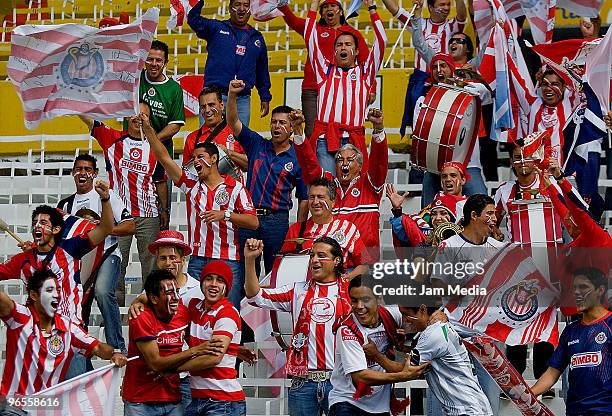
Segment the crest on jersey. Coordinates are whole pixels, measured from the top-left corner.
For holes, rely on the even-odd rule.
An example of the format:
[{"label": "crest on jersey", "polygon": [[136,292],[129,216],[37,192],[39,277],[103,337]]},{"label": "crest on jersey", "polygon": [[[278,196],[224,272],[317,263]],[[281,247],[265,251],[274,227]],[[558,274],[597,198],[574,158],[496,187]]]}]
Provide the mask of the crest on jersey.
[{"label": "crest on jersey", "polygon": [[54,356],[57,356],[61,354],[64,350],[64,344],[63,340],[59,335],[55,334],[54,335],[50,337],[47,341],[47,348],[48,352]]},{"label": "crest on jersey", "polygon": [[140,161],[141,159],[142,153],[140,149],[135,148],[130,150],[130,158],[133,160]]},{"label": "crest on jersey", "polygon": [[354,187],[351,191],[351,195],[354,197],[358,197],[360,196],[360,192],[359,189],[355,188]]},{"label": "crest on jersey", "polygon": [[322,34],[321,32],[321,37],[324,38],[326,38],[330,36],[328,32],[323,32]]},{"label": "crest on jersey", "polygon": [[329,321],[335,317],[335,305],[329,298],[325,297],[321,297],[313,300],[310,306],[311,308],[311,318],[314,322],[319,323],[325,323]]},{"label": "crest on jersey", "polygon": [[156,91],[155,88],[151,87],[147,92],[147,93],[150,97],[154,97],[156,95]]},{"label": "crest on jersey", "polygon": [[501,301],[502,310],[512,320],[521,322],[532,318],[538,310],[538,301],[537,297],[538,293],[538,281],[534,279],[523,281],[509,288],[503,293]]},{"label": "crest on jersey", "polygon": [[224,205],[228,204],[230,197],[229,193],[224,189],[220,189],[215,196],[215,202],[219,205]]},{"label": "crest on jersey", "polygon": [[289,162],[284,165],[284,169],[288,172],[290,172],[292,171],[294,166],[292,162]]},{"label": "crest on jersey", "polygon": [[599,344],[603,344],[607,341],[607,337],[605,333],[603,332],[599,332],[595,338],[595,342]]},{"label": "crest on jersey", "polygon": [[256,45],[254,46],[261,47],[261,42],[258,38],[257,40],[255,40],[254,44]]},{"label": "crest on jersey", "polygon": [[342,230],[339,230],[337,231],[330,236],[335,240],[341,245],[343,245],[345,241],[346,237],[346,236]]},{"label": "crest on jersey", "polygon": [[356,74],[355,73],[351,73],[350,77],[352,81],[353,80],[356,80],[357,78]]}]

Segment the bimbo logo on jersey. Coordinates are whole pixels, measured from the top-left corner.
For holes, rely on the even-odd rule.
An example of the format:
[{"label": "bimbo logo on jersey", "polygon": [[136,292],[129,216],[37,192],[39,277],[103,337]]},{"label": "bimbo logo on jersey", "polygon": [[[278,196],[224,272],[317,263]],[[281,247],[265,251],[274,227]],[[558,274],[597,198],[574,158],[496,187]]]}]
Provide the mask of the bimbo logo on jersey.
[{"label": "bimbo logo on jersey", "polygon": [[148,171],[148,166],[141,163],[133,162],[135,161],[127,160],[122,158],[120,162],[120,168],[124,168],[137,173],[147,173]]},{"label": "bimbo logo on jersey", "polygon": [[570,363],[570,369],[585,367],[596,367],[601,363],[602,359],[601,350],[596,352],[589,352],[576,354],[572,355]]}]

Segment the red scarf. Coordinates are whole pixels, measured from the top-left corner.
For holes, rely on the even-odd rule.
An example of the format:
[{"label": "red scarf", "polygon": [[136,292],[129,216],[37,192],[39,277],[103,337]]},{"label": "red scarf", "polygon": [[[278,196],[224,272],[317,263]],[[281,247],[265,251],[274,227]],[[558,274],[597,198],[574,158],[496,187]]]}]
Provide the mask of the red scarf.
[{"label": "red scarf", "polygon": [[[316,282],[310,280],[308,287],[293,333],[291,344],[287,353],[286,371],[288,375],[303,377],[308,377],[308,340],[310,329],[312,303],[314,298]],[[348,281],[340,278],[337,280],[341,312],[339,320],[344,320],[349,315],[351,311],[348,293]]]},{"label": "red scarf", "polygon": [[[393,349],[403,350],[405,337],[397,333],[398,326],[390,312],[385,307],[378,305],[378,311],[379,317],[382,322],[389,341],[388,347],[386,354],[391,357],[394,356]],[[410,402],[409,396],[402,400],[398,400],[394,393],[392,385],[392,390],[390,406],[392,415],[398,415],[403,413]],[[362,345],[365,343],[365,338],[352,316],[341,324],[345,326],[353,332]],[[355,386],[356,390],[353,396],[353,400],[357,400],[361,398],[372,394],[372,390],[370,386],[360,382]]]},{"label": "red scarf", "polygon": [[362,173],[367,172],[368,160],[367,146],[365,140],[365,130],[363,126],[348,126],[344,124],[334,122],[328,123],[316,120],[314,125],[313,132],[310,137],[310,143],[316,155],[317,147],[317,140],[322,134],[327,142],[328,148],[328,152],[335,154],[340,147],[342,132],[347,132],[349,136],[349,143],[353,144],[362,152],[363,158]]}]

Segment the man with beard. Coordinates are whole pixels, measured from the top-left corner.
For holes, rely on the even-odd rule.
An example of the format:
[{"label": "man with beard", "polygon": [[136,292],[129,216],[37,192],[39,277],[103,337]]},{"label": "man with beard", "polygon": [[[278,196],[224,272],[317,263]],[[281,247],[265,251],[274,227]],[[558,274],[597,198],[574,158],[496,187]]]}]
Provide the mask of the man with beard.
[{"label": "man with beard", "polygon": [[[333,387],[329,395],[330,412],[331,416],[352,416],[389,415],[393,401],[391,384],[415,379],[422,375],[429,363],[412,366],[409,357],[402,363],[391,360],[386,356],[393,353],[394,348],[403,348],[403,338],[397,333],[402,327],[402,316],[397,306],[381,306],[373,292],[374,282],[368,275],[361,275],[351,281],[348,289],[352,312],[339,328],[336,334],[336,363],[331,378]],[[366,343],[373,344],[370,354],[376,355],[373,361],[363,349]]]},{"label": "man with beard", "polygon": [[[88,327],[91,307],[94,297],[101,312],[102,317],[105,323],[104,330],[106,340],[117,349],[127,353],[126,345],[122,333],[121,322],[117,300],[115,293],[120,272],[121,258],[117,237],[134,234],[135,224],[133,219],[121,200],[113,191],[109,189],[110,202],[112,209],[114,221],[114,226],[112,232],[105,240],[105,258],[97,270],[94,296],[90,296],[83,305],[83,321]],[[94,189],[94,180],[98,175],[97,161],[93,156],[86,154],[78,156],[75,160],[72,174],[75,182],[76,192],[58,203],[58,208],[69,214],[74,215],[81,209],[89,209],[99,216],[102,208],[101,198]]]},{"label": "man with beard", "polygon": [[[0,390],[1,397],[8,400],[32,397],[34,393],[58,384],[64,380],[70,363],[77,353],[90,357],[94,355],[111,362],[120,367],[126,365],[126,358],[123,353],[91,336],[69,317],[57,312],[63,296],[60,283],[55,275],[49,269],[42,269],[34,272],[27,281],[28,300],[25,305],[17,304],[5,292],[0,292],[0,317],[7,327],[6,360]],[[19,415],[26,413],[10,409],[0,409],[0,414]]]},{"label": "man with beard", "polygon": [[[188,15],[188,23],[198,37],[207,41],[208,56],[204,72],[204,79],[205,87],[215,86],[223,91],[223,101],[225,105],[228,97],[228,87],[230,80],[239,79],[245,81],[245,85],[237,97],[237,110],[240,121],[248,128],[250,121],[250,110],[251,94],[253,87],[257,88],[261,102],[260,109],[262,118],[268,114],[271,99],[267,49],[263,35],[257,30],[248,24],[250,14],[250,0],[229,0],[229,11],[230,19],[221,21],[213,19],[202,17],[201,13],[204,2],[200,1],[191,9]],[[233,130],[236,135],[239,133]]]},{"label": "man with beard", "polygon": [[370,158],[377,162],[369,164],[366,173],[362,171],[364,160],[364,156],[358,148],[350,143],[345,145],[337,152],[335,160],[335,176],[320,165],[310,144],[304,141],[303,132],[303,116],[299,110],[294,111],[290,116],[291,124],[295,132],[294,143],[299,163],[302,168],[306,182],[310,183],[317,178],[324,177],[335,182],[337,191],[335,207],[331,212],[339,219],[345,219],[356,225],[365,246],[368,251],[368,258],[376,262],[379,257],[379,208],[388,169],[388,152],[386,136],[383,121],[383,113],[377,109],[370,109],[366,118],[373,124]]},{"label": "man with beard", "polygon": [[309,268],[311,279],[302,281],[276,288],[261,289],[255,269],[255,259],[263,252],[263,242],[255,239],[246,240],[245,248],[245,290],[248,301],[254,306],[291,313],[294,326],[290,347],[287,356],[286,370],[288,375],[292,377],[292,384],[289,390],[289,415],[294,416],[308,416],[319,415],[323,412],[329,415],[328,395],[332,386],[330,380],[331,373],[335,366],[335,347],[334,324],[350,314],[350,307],[347,290],[348,282],[341,277],[344,272],[344,263],[342,249],[336,240],[326,236],[316,240],[312,246]]},{"label": "man with beard", "polygon": [[[358,62],[365,62],[369,53],[369,49],[361,33],[346,22],[342,3],[338,0],[323,0],[319,6],[319,12],[320,18],[317,23],[318,44],[322,53],[328,61],[334,62],[334,40],[342,33],[352,33],[357,37],[358,41],[357,47],[359,52]],[[308,138],[312,135],[314,124],[317,114],[318,88],[314,71],[308,57],[304,69],[304,78],[302,84],[302,108],[305,119],[305,133]],[[294,14],[290,6],[286,4],[278,8],[283,14],[283,18],[289,27],[304,37],[306,25],[306,19],[298,17]],[[374,102],[376,94],[375,83],[370,94],[368,100],[370,104]]]},{"label": "man with beard", "polygon": [[332,212],[336,197],[336,183],[326,178],[317,178],[309,186],[309,194],[308,205],[311,216],[306,222],[297,222],[290,227],[285,239],[281,252],[285,253],[296,252],[300,253],[309,251],[313,241],[322,236],[329,236],[337,241],[343,249],[347,273],[345,277],[349,280],[368,271],[367,258],[361,258],[368,255],[356,226],[348,220],[335,218]]},{"label": "man with beard", "polygon": [[[240,276],[238,236],[238,227],[257,229],[258,221],[249,195],[242,184],[229,175],[222,177],[218,171],[219,151],[215,144],[208,142],[202,142],[196,145],[194,151],[194,168],[198,175],[182,169],[171,157],[158,139],[145,116],[143,120],[143,132],[149,141],[152,150],[173,181],[187,197],[187,212],[189,236],[189,244],[192,251],[188,271],[190,275],[197,276],[206,264],[215,259],[221,259],[233,268],[235,278]],[[240,287],[228,295],[231,301],[238,306],[242,297]]]},{"label": "man with beard", "polygon": [[359,40],[353,32],[339,32],[334,41],[334,56],[331,61],[324,55],[319,44],[318,26],[316,22],[316,13],[319,7],[319,0],[313,0],[306,20],[305,37],[310,62],[313,68],[319,92],[318,97],[317,116],[309,144],[316,153],[321,167],[330,173],[334,173],[334,155],[343,144],[350,143],[357,147],[362,153],[364,170],[368,167],[364,130],[364,125],[369,96],[373,89],[374,81],[382,63],[387,38],[384,28],[372,0],[366,0],[374,32],[374,42],[365,62],[358,61],[359,51]]},{"label": "man with beard", "polygon": [[[290,140],[293,133],[289,117],[293,110],[287,106],[277,106],[272,112],[270,123],[271,140],[267,140],[248,128],[239,118],[237,103],[238,94],[245,89],[245,82],[241,80],[234,80],[229,83],[229,94],[227,104],[227,122],[247,154],[249,162],[247,188],[252,199],[259,221],[259,228],[252,230],[240,229],[240,247],[244,247],[245,241],[250,238],[262,239],[265,246],[263,253],[265,270],[268,274],[272,269],[274,257],[280,250],[289,227],[289,212],[293,205],[291,194],[294,188],[298,202],[297,221],[307,220],[307,189],[303,179],[305,173],[298,163],[294,147]],[[234,290],[241,290],[244,276],[234,274],[234,279],[240,279],[240,283],[233,284]],[[255,267],[259,276],[260,266],[258,261]]]},{"label": "man with beard", "polygon": [[239,179],[244,185],[244,179],[242,175],[242,171],[246,171],[248,164],[248,160],[241,145],[237,142],[234,134],[229,126],[228,126],[224,116],[224,107],[221,90],[215,86],[211,86],[202,88],[199,97],[200,111],[204,119],[204,124],[197,130],[188,135],[185,142],[182,161],[185,168],[193,158],[193,151],[195,146],[201,142],[212,142],[218,146],[225,152],[232,162],[239,167]]},{"label": "man with beard", "polygon": [[189,324],[189,317],[187,309],[180,301],[176,280],[168,270],[154,270],[145,281],[145,291],[147,298],[147,305],[139,315],[129,321],[129,337],[128,356],[137,358],[128,362],[123,382],[122,394],[124,402],[124,416],[147,416],[151,415],[168,416],[181,416],[183,412],[179,387],[180,383],[179,374],[173,373],[179,366],[187,361],[206,354],[213,354],[218,351],[206,343],[182,351],[185,335],[185,331]]}]

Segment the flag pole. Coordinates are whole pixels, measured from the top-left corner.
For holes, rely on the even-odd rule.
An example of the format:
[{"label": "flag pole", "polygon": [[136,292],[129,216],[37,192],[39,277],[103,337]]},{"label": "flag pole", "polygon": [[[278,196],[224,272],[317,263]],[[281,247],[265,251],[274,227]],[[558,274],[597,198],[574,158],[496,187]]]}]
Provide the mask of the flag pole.
[{"label": "flag pole", "polygon": [[408,14],[406,21],[403,26],[395,43],[393,46],[387,59],[382,68],[386,68],[397,47],[398,43],[402,40],[403,34],[406,28],[413,16],[417,5],[415,2],[410,12]]}]

